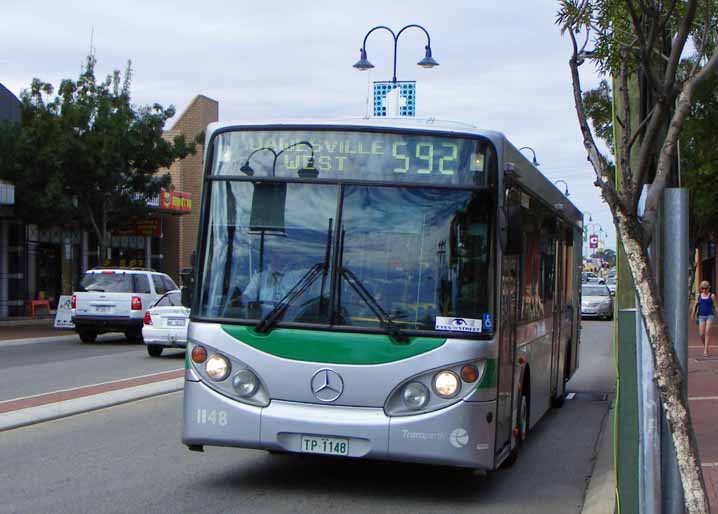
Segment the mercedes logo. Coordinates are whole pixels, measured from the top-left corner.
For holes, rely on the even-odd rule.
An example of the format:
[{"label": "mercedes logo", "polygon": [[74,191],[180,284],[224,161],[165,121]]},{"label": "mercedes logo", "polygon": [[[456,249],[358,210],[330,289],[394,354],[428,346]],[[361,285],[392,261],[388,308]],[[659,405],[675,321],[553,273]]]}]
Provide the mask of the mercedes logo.
[{"label": "mercedes logo", "polygon": [[315,373],[311,380],[311,389],[315,397],[319,400],[325,402],[330,402],[334,401],[340,397],[343,391],[344,384],[340,375],[331,369],[321,369]]}]

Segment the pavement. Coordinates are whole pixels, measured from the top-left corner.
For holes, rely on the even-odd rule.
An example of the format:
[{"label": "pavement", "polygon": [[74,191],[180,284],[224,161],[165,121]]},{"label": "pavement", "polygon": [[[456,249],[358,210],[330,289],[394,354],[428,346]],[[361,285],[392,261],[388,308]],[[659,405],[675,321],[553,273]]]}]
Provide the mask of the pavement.
[{"label": "pavement", "polygon": [[689,327],[688,350],[688,399],[694,431],[696,435],[705,484],[712,512],[718,512],[718,432],[716,428],[718,424],[718,328],[715,324],[711,329],[709,343],[709,353],[708,357],[703,357],[703,346],[700,342],[697,325],[690,323]]}]

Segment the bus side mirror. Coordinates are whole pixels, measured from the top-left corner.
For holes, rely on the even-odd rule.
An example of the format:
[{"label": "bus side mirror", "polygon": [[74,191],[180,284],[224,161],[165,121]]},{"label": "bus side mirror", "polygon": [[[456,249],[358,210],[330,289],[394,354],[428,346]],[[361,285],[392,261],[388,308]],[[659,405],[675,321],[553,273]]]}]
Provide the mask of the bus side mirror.
[{"label": "bus side mirror", "polygon": [[180,271],[181,287],[181,302],[184,307],[191,308],[194,291],[194,266],[185,268]]}]

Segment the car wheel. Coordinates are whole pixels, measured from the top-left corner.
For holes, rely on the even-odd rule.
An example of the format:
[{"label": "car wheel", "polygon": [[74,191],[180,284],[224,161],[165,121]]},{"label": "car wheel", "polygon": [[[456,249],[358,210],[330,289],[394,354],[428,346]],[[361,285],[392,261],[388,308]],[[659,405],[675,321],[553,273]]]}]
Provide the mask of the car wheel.
[{"label": "car wheel", "polygon": [[86,330],[77,331],[81,341],[84,343],[93,343],[96,341],[98,333],[94,331]]},{"label": "car wheel", "polygon": [[151,345],[147,345],[147,350],[148,354],[152,357],[160,357],[163,351],[163,347],[159,345],[155,345],[153,344]]}]

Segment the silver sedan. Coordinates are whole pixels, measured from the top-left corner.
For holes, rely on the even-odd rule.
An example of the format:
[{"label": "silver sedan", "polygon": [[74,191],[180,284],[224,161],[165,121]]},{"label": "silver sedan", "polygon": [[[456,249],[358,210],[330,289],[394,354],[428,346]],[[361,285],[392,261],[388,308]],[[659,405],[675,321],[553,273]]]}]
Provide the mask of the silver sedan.
[{"label": "silver sedan", "polygon": [[613,319],[613,299],[607,286],[599,284],[583,284],[581,291],[582,296],[581,305],[581,313],[582,317],[593,317],[607,319]]}]

